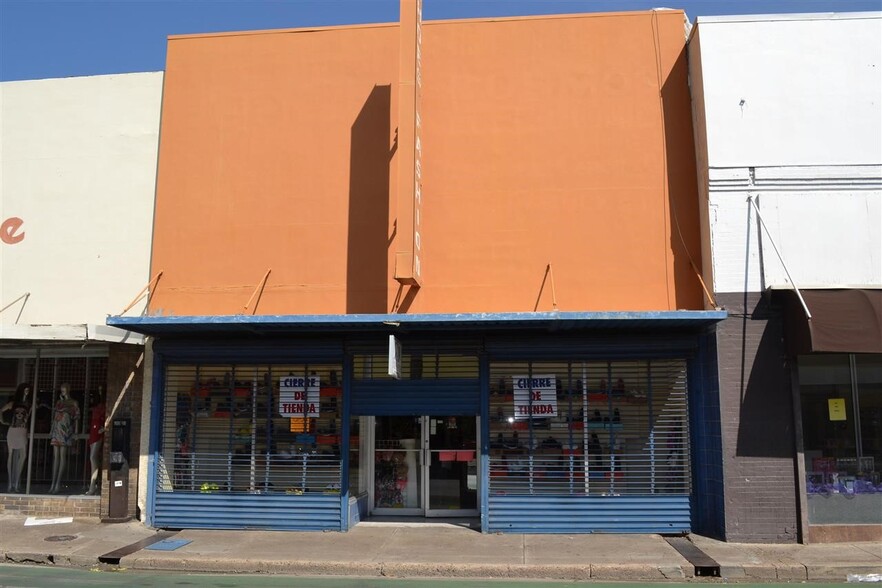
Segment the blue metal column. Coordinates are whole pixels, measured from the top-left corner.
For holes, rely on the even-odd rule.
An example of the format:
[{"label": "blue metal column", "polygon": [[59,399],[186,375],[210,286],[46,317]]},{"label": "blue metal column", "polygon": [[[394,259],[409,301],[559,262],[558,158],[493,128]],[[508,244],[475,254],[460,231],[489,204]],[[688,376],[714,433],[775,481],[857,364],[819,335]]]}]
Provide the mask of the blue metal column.
[{"label": "blue metal column", "polygon": [[146,503],[147,507],[146,518],[146,526],[152,527],[154,522],[156,503],[156,481],[157,476],[156,463],[160,448],[160,439],[162,420],[164,418],[163,403],[164,396],[161,392],[164,388],[164,358],[161,354],[153,353],[152,389],[150,393],[151,403],[151,413],[149,427],[148,453],[147,490]]},{"label": "blue metal column", "polygon": [[353,367],[352,354],[344,354],[342,380],[343,384],[342,399],[341,428],[340,432],[341,466],[340,498],[341,502],[341,531],[348,531],[350,522],[349,462],[350,458],[350,407],[351,385]]},{"label": "blue metal column", "polygon": [[489,530],[489,485],[490,477],[489,458],[490,437],[489,426],[489,381],[490,377],[489,359],[487,353],[480,353],[479,359],[480,403],[481,435],[480,442],[480,498],[479,502],[480,506],[481,531],[486,534]]},{"label": "blue metal column", "polygon": [[719,381],[717,363],[716,336],[714,331],[698,336],[699,347],[697,354],[688,360],[688,395],[689,425],[692,465],[691,522],[692,531],[718,539],[724,538],[725,522],[725,490],[723,484],[722,445]]}]

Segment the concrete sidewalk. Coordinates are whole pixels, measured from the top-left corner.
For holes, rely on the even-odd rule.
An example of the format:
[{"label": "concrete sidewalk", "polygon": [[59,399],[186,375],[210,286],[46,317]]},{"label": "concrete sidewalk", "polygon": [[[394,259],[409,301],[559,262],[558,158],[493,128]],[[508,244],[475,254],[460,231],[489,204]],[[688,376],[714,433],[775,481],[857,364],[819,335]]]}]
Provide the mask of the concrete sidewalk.
[{"label": "concrete sidewalk", "polygon": [[[272,573],[308,576],[329,575],[408,577],[465,577],[627,581],[705,580],[694,576],[694,567],[659,535],[484,535],[466,528],[441,524],[408,526],[360,524],[347,533],[316,533],[253,531],[183,530],[173,537],[193,541],[174,551],[140,550],[121,558],[119,566],[127,569],[225,573]],[[693,542],[721,565],[722,577],[737,581],[845,581],[849,574],[882,574],[882,543],[865,543],[810,545],[754,545],[724,543],[692,535]],[[0,515],[0,562],[92,567],[99,564],[98,557],[156,534],[139,523],[107,524],[77,520],[72,523],[24,527],[25,517]],[[73,536],[67,541],[50,540],[59,536]]]}]

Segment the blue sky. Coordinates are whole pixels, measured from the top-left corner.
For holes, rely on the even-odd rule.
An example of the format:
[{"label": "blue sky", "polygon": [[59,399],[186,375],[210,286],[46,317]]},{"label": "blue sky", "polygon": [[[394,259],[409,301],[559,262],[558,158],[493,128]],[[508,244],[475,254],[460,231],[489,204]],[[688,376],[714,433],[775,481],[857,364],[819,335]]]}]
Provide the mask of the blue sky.
[{"label": "blue sky", "polygon": [[[166,37],[173,34],[348,24],[397,21],[399,0],[4,0],[0,0],[0,81],[163,70],[165,61]],[[639,10],[662,6],[685,9],[691,19],[704,15],[882,10],[881,0],[424,0],[424,19],[437,19],[608,11]]]}]

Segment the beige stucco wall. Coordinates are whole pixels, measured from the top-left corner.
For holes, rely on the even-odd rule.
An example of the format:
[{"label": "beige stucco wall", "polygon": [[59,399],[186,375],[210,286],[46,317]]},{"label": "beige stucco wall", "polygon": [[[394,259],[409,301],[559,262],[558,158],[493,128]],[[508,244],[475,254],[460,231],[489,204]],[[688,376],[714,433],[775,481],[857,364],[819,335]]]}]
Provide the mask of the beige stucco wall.
[{"label": "beige stucco wall", "polygon": [[163,72],[39,80],[0,83],[0,222],[15,216],[24,222],[14,235],[25,237],[14,244],[0,240],[0,309],[28,291],[31,295],[0,314],[0,338],[16,337],[38,325],[103,325],[107,313],[118,314],[148,281]]}]

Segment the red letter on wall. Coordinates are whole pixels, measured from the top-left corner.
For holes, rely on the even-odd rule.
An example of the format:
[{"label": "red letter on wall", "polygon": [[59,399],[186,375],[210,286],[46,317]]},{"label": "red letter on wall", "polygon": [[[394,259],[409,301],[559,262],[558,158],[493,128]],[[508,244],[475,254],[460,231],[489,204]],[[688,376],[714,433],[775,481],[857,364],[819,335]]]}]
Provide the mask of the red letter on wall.
[{"label": "red letter on wall", "polygon": [[0,225],[0,239],[3,243],[10,244],[15,244],[20,242],[25,238],[25,233],[23,232],[16,234],[17,232],[23,224],[23,220],[17,217],[11,217],[3,221],[2,225]]}]

